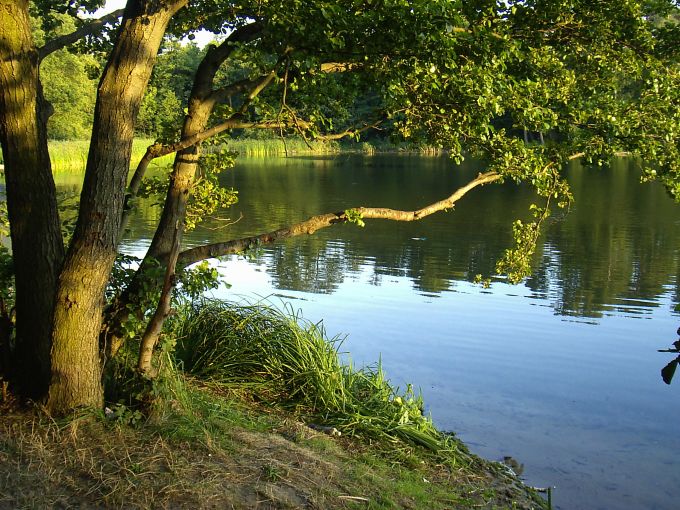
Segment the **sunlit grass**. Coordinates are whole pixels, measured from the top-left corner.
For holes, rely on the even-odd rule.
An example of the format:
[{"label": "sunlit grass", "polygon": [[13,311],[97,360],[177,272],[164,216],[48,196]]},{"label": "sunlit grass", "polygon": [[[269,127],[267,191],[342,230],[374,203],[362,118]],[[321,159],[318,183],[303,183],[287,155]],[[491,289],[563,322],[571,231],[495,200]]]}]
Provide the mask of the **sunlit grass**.
[{"label": "sunlit grass", "polygon": [[294,315],[263,305],[237,305],[227,302],[207,300],[181,310],[174,319],[175,327],[171,333],[177,337],[176,358],[185,371],[201,379],[249,387],[262,399],[303,416],[308,421],[336,428],[345,435],[358,436],[390,444],[401,443],[422,446],[454,462],[469,458],[464,446],[450,436],[437,430],[429,417],[424,415],[422,398],[409,387],[403,392],[389,383],[379,363],[372,367],[357,368],[342,362],[338,350],[340,343],[338,338],[328,338],[322,324],[312,324]]},{"label": "sunlit grass", "polygon": [[291,137],[284,140],[278,138],[266,139],[234,139],[228,140],[226,145],[229,150],[236,152],[243,156],[260,156],[311,153],[320,154],[335,153],[339,151],[339,145],[334,142],[312,141],[305,142],[304,140],[298,137]]},{"label": "sunlit grass", "polygon": [[[308,146],[301,138],[287,138],[285,143],[280,139],[248,139],[230,140],[227,145],[228,149],[236,152],[243,156],[268,156],[304,153],[332,153],[340,151],[337,143],[310,141]],[[89,146],[89,140],[77,140],[59,141],[55,140],[49,142],[50,156],[54,173],[78,172],[83,171],[86,165]],[[143,156],[147,147],[154,142],[150,139],[134,139],[131,160],[131,168],[135,168]],[[174,157],[174,153],[152,161],[152,167],[164,167],[172,164]]]},{"label": "sunlit grass", "polygon": [[[53,172],[57,173],[68,172],[81,172],[85,169],[89,147],[89,140],[74,140],[60,141],[54,140],[49,142],[49,149]],[[131,160],[131,167],[134,168],[139,162],[143,156],[148,146],[152,144],[154,140],[148,139],[134,139]],[[158,159],[153,162],[153,166],[165,166],[171,164],[175,155],[169,155]]]},{"label": "sunlit grass", "polygon": [[[318,141],[310,140],[306,142],[299,137],[289,137],[284,140],[278,138],[264,139],[232,139],[227,142],[227,148],[243,156],[282,156],[288,154],[331,154],[341,152],[358,152],[366,154],[373,154],[379,152],[415,152],[425,154],[433,154],[441,152],[430,147],[407,144],[393,144],[386,140],[373,140],[369,142],[334,142]],[[77,140],[59,141],[55,140],[49,142],[49,148],[53,171],[58,172],[82,171],[86,164],[89,145],[89,140]],[[135,139],[133,143],[133,150],[131,160],[131,168],[135,167],[144,154],[147,147],[154,142],[150,139]],[[164,167],[172,164],[175,155],[171,154],[155,160],[151,166]],[[0,163],[3,162],[1,151],[0,153]]]}]

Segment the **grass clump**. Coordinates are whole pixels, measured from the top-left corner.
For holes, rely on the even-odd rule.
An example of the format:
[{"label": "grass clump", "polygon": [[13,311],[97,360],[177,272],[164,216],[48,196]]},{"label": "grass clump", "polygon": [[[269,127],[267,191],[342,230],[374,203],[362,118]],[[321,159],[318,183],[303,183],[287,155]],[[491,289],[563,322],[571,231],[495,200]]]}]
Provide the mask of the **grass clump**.
[{"label": "grass clump", "polygon": [[173,334],[177,337],[175,356],[187,373],[223,384],[250,387],[258,397],[273,405],[295,412],[309,423],[335,427],[345,435],[359,436],[389,444],[402,443],[424,447],[453,463],[470,457],[465,447],[451,436],[438,431],[429,417],[424,415],[422,398],[409,386],[403,393],[389,383],[379,363],[373,367],[355,368],[351,363],[342,364],[338,350],[340,343],[338,338],[328,338],[321,324],[311,324],[292,314],[259,304],[243,306],[221,301],[208,300],[186,307],[175,317]]}]

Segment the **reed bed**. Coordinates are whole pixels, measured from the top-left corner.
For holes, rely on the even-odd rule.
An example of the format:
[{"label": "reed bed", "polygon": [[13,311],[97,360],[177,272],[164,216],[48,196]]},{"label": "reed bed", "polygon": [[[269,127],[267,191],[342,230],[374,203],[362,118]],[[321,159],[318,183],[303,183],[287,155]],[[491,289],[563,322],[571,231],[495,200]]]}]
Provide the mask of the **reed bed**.
[{"label": "reed bed", "polygon": [[264,139],[231,139],[226,142],[227,148],[244,156],[268,156],[305,153],[324,154],[336,153],[340,150],[339,145],[335,142],[313,141],[311,140],[307,142],[298,137],[291,137],[284,140],[278,138]]},{"label": "reed bed", "polygon": [[[68,140],[64,141],[56,140],[49,141],[49,149],[53,172],[61,173],[74,171],[81,172],[85,169],[89,148],[89,140]],[[143,156],[148,146],[152,144],[154,140],[148,139],[134,139],[133,144],[131,162],[131,167],[135,168]],[[171,164],[175,155],[169,155],[164,157],[159,158],[152,163],[153,166],[165,166]]]},{"label": "reed bed", "polygon": [[[338,142],[312,141],[306,142],[298,137],[290,137],[284,142],[278,138],[265,139],[249,138],[228,140],[226,147],[230,150],[238,153],[243,156],[257,157],[302,154],[332,154],[340,152],[354,152],[366,154],[373,154],[381,152],[411,152],[429,155],[440,154],[442,150],[429,147],[410,144],[394,144],[385,140],[373,140],[369,142]],[[85,140],[74,140],[62,141],[54,140],[49,142],[50,154],[54,172],[81,171],[85,168],[90,141]],[[133,143],[133,151],[130,166],[135,167],[144,154],[147,147],[154,142],[150,139],[135,139]],[[152,165],[162,167],[172,164],[174,155],[168,155],[153,162]],[[0,150],[0,165],[3,161],[2,154]]]},{"label": "reed bed", "polygon": [[[336,143],[320,142],[311,141],[308,146],[304,140],[292,137],[284,142],[279,139],[239,139],[229,140],[227,148],[244,156],[267,156],[303,153],[333,153],[338,152],[340,146]],[[89,140],[51,140],[49,144],[50,155],[53,171],[59,173],[75,171],[82,172],[86,165],[89,147]],[[134,139],[131,161],[131,167],[134,168],[142,158],[148,146],[152,144],[153,139]],[[152,166],[164,167],[172,164],[175,155],[171,154],[157,159],[152,162]],[[0,164],[3,157],[0,153]]]},{"label": "reed bed", "polygon": [[338,350],[341,344],[339,337],[328,338],[322,325],[308,322],[289,311],[283,312],[262,304],[241,305],[220,301],[206,300],[186,307],[173,318],[173,332],[177,339],[175,354],[178,363],[186,372],[199,378],[229,385],[248,386],[262,399],[273,405],[295,412],[308,422],[336,428],[344,434],[391,443],[401,442],[422,446],[453,461],[468,457],[465,447],[451,436],[437,430],[429,417],[424,415],[422,398],[409,386],[403,393],[389,383],[379,363],[370,367],[356,368],[350,363],[343,363]]}]

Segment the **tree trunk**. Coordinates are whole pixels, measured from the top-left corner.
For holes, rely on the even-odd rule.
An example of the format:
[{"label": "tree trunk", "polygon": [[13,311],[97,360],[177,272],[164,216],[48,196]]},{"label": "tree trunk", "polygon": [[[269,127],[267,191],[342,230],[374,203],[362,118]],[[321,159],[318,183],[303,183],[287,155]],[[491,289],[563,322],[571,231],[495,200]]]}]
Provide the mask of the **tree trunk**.
[{"label": "tree trunk", "polygon": [[[197,171],[200,147],[197,143],[178,152],[175,159],[162,214],[152,242],[143,261],[130,284],[108,309],[106,318],[107,326],[101,333],[101,346],[107,357],[114,357],[126,338],[122,326],[128,320],[130,307],[137,308],[140,316],[146,303],[142,303],[141,289],[150,285],[159,285],[157,279],[149,280],[145,270],[152,261],[158,261],[162,264],[167,264],[174,246],[180,244],[182,239],[187,201]],[[224,98],[222,92],[213,90],[214,79],[220,67],[229,57],[236,47],[235,43],[252,41],[260,34],[261,28],[259,24],[255,23],[238,28],[219,46],[210,48],[201,62],[196,73],[181,134],[181,140],[187,140],[205,131],[216,103]],[[132,195],[136,193],[138,186],[145,169],[139,167],[130,186]],[[254,83],[255,91],[251,91],[250,101],[274,78],[272,73],[259,85]],[[148,165],[146,158],[153,155],[148,151],[140,165]],[[234,92],[241,91],[241,86],[236,86]]]},{"label": "tree trunk", "polygon": [[99,85],[94,124],[77,224],[59,280],[54,322],[52,353],[53,374],[48,397],[48,408],[57,414],[67,412],[79,406],[102,406],[102,393],[98,340],[101,327],[105,288],[116,256],[135,122],[142,96],[149,79],[161,41],[171,17],[187,0],[160,2],[149,0],[145,2],[129,2],[116,42]]},{"label": "tree trunk", "polygon": [[[177,152],[161,218],[153,239],[145,257],[132,282],[108,312],[108,321],[112,329],[103,332],[106,354],[109,358],[115,356],[125,340],[124,333],[120,327],[128,318],[130,304],[142,315],[145,304],[141,302],[140,289],[148,285],[157,285],[156,278],[150,283],[145,271],[153,261],[160,261],[164,266],[168,262],[173,246],[181,243],[184,226],[184,220],[189,193],[195,176],[199,158],[199,147],[195,145]],[[182,138],[188,137],[205,129],[213,107],[197,101],[187,116],[182,131]],[[182,225],[177,232],[177,224]]]},{"label": "tree trunk", "polygon": [[13,357],[13,373],[20,393],[34,399],[42,398],[47,391],[51,370],[50,359],[51,333],[56,283],[64,254],[64,250],[57,210],[55,185],[52,176],[46,136],[47,109],[43,101],[39,78],[38,57],[31,35],[27,1],[0,0],[0,136],[5,164],[5,176],[16,284],[16,347]]}]

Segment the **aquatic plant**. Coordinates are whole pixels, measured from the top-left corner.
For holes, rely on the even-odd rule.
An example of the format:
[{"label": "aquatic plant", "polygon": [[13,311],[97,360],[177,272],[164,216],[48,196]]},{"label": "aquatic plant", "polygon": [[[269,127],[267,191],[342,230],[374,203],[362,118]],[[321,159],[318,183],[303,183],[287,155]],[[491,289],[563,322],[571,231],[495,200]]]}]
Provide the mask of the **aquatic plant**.
[{"label": "aquatic plant", "polygon": [[338,143],[323,141],[306,141],[299,137],[286,137],[285,140],[280,138],[247,138],[229,139],[227,143],[228,150],[236,152],[243,156],[264,156],[307,153],[314,153],[321,154],[338,152],[339,148]]}]

